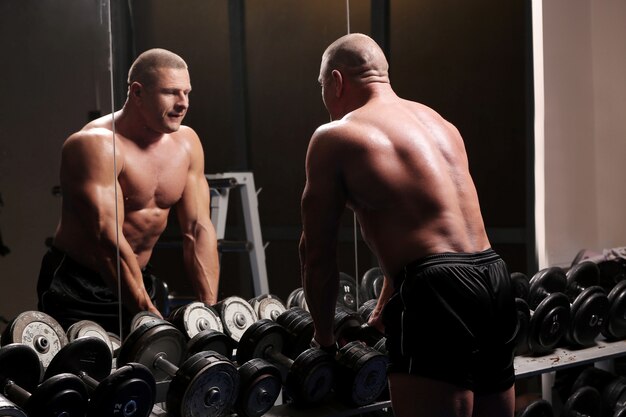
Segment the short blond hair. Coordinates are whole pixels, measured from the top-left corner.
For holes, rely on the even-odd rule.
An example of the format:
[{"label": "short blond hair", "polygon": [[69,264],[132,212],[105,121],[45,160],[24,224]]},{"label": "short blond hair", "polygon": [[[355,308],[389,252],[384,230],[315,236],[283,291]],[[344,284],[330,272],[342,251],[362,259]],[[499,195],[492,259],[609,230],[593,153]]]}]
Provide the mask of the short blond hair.
[{"label": "short blond hair", "polygon": [[127,82],[129,86],[134,82],[138,82],[146,86],[152,85],[155,81],[156,70],[161,68],[180,69],[188,70],[186,62],[178,55],[168,50],[159,48],[154,48],[146,51],[139,55],[133,63],[129,71]]}]

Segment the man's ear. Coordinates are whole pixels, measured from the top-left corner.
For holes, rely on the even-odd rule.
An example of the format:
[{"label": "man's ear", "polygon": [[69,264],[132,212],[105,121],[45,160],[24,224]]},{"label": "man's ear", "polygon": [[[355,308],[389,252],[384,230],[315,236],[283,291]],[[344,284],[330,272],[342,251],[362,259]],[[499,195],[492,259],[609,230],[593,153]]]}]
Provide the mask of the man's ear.
[{"label": "man's ear", "polygon": [[143,87],[141,83],[134,81],[129,87],[129,96],[133,99],[140,99],[143,92]]},{"label": "man's ear", "polygon": [[337,70],[332,70],[331,75],[332,76],[335,83],[335,95],[337,98],[341,97],[341,96],[343,92],[343,78],[341,73]]}]

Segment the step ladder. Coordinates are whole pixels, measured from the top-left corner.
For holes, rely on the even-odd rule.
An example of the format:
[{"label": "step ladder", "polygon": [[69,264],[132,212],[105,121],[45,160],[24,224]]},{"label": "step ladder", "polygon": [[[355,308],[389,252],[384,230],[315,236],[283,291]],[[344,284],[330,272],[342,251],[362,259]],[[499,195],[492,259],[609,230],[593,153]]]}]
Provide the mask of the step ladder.
[{"label": "step ladder", "polygon": [[[254,178],[252,172],[225,172],[227,173],[205,174],[211,191],[211,220],[214,226],[218,242],[219,253],[248,251],[252,273],[253,285],[255,296],[269,293],[265,257],[265,249],[262,238],[258,209],[257,191],[255,187]],[[241,198],[247,240],[243,242],[232,242],[224,240],[230,191],[239,190]]]}]

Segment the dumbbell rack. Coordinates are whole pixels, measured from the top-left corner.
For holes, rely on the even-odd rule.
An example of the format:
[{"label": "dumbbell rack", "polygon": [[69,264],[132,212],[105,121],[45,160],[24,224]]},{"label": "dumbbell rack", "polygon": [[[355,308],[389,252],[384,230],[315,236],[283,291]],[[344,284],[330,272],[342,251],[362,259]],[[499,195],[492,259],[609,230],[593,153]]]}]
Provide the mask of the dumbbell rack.
[{"label": "dumbbell rack", "polygon": [[211,190],[211,220],[215,228],[218,241],[222,243],[223,251],[228,246],[223,241],[225,233],[230,191],[236,189],[240,190],[246,232],[247,242],[244,241],[243,250],[248,251],[253,279],[253,287],[256,296],[269,293],[264,247],[262,238],[258,208],[257,191],[255,187],[254,178],[252,172],[225,172],[227,173],[205,174]]}]

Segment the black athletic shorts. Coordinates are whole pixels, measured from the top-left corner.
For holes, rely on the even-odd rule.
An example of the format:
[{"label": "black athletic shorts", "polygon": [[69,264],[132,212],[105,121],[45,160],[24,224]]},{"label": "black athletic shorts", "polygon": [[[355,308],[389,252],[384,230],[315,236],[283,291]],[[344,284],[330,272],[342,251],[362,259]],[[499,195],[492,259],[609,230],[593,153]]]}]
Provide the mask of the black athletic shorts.
[{"label": "black athletic shorts", "polygon": [[497,393],[507,389],[514,384],[514,338],[517,331],[517,314],[508,271],[505,263],[492,249],[473,254],[444,253],[425,257],[409,264],[394,280],[395,292],[385,306],[383,313],[390,363],[388,373],[401,372],[447,382],[472,391],[477,394]]},{"label": "black athletic shorts", "polygon": [[[37,286],[38,300],[38,309],[52,316],[66,329],[72,324],[81,320],[92,320],[104,327],[108,331],[119,335],[119,305],[116,295],[106,284],[97,272],[83,266],[72,259],[64,252],[52,246],[43,257]],[[152,274],[147,270],[142,270],[146,290],[154,303],[155,294]],[[122,317],[124,334],[128,334],[133,315],[124,307]]]}]

